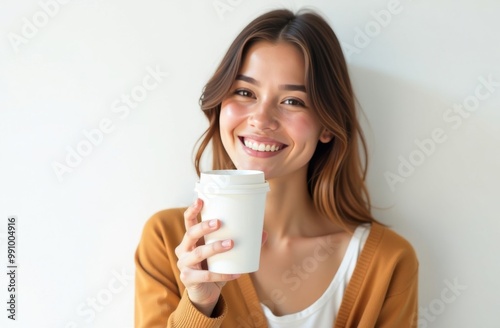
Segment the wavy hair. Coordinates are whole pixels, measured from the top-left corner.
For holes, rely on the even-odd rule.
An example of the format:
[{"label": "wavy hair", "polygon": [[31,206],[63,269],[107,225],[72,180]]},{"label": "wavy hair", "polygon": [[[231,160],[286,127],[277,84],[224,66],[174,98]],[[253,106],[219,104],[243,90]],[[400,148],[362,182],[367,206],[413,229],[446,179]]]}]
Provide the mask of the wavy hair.
[{"label": "wavy hair", "polygon": [[[261,41],[290,43],[298,48],[304,54],[306,65],[306,90],[311,103],[311,109],[317,116],[322,126],[333,133],[333,139],[327,143],[319,143],[308,165],[307,182],[309,192],[318,211],[334,222],[347,228],[349,224],[357,224],[375,221],[371,214],[370,200],[365,182],[368,161],[366,144],[357,117],[354,97],[346,62],[339,42],[331,27],[323,18],[313,11],[300,11],[296,14],[288,10],[274,10],[258,17],[245,27],[232,43],[215,72],[203,89],[200,99],[200,106],[209,121],[209,127],[201,137],[195,157],[195,168],[199,176],[202,155],[211,143],[213,156],[213,169],[234,169],[235,167],[222,144],[219,128],[219,119],[222,101],[227,95],[237,75],[246,53],[252,44]],[[360,150],[363,150],[364,160],[362,164]]]}]

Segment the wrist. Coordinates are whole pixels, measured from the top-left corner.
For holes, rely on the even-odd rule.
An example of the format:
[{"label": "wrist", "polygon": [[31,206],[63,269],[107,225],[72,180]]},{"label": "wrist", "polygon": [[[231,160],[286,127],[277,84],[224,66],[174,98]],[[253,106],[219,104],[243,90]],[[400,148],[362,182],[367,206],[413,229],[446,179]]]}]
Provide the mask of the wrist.
[{"label": "wrist", "polygon": [[220,295],[218,298],[211,302],[206,302],[202,303],[193,301],[190,297],[190,300],[192,304],[197,310],[203,314],[208,317],[214,318],[220,315],[218,308],[217,310],[217,305],[219,302]]},{"label": "wrist", "polygon": [[202,304],[197,304],[193,303],[193,305],[197,310],[203,314],[208,317],[213,317],[214,307],[215,309],[216,304],[206,304],[208,305]]}]

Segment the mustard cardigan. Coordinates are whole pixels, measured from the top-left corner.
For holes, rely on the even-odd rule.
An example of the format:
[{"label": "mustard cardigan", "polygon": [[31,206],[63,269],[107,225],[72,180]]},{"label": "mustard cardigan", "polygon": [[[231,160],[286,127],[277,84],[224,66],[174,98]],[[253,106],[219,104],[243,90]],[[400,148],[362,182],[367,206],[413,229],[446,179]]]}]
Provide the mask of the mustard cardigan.
[{"label": "mustard cardigan", "polygon": [[[161,211],[152,216],[145,225],[135,256],[136,271],[135,280],[135,327],[148,328],[158,327],[215,328],[235,328],[268,327],[249,274],[244,274],[239,278],[226,284],[212,317],[208,317],[199,312],[191,303],[179,276],[174,250],[181,241],[185,232],[183,213],[186,208],[178,208]],[[418,261],[412,246],[404,239],[388,228],[373,222],[371,230],[347,287],[333,328],[348,327],[391,327],[400,328],[417,326]]]}]

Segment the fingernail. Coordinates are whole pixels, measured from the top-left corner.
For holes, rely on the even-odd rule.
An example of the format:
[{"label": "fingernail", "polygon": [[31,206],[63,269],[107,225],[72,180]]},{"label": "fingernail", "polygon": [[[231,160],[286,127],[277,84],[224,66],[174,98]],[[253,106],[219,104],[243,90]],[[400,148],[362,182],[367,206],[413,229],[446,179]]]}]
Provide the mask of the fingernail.
[{"label": "fingernail", "polygon": [[197,199],[193,202],[192,207],[195,208],[198,206],[198,200]]},{"label": "fingernail", "polygon": [[215,219],[211,220],[210,220],[208,224],[209,224],[210,227],[215,227],[217,224],[217,220]]},{"label": "fingernail", "polygon": [[225,240],[222,242],[222,246],[226,248],[230,247],[231,245],[231,241],[229,240]]}]

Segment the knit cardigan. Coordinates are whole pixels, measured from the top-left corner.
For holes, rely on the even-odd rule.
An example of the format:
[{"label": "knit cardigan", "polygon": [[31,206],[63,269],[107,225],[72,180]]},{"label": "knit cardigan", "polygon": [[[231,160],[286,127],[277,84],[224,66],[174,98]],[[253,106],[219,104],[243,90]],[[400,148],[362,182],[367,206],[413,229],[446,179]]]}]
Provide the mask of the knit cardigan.
[{"label": "knit cardigan", "polygon": [[[190,301],[184,286],[180,280],[175,249],[180,243],[185,233],[183,214],[186,208],[179,208],[161,211],[152,216],[146,223],[135,256],[136,273],[135,278],[135,327],[140,328],[168,327],[205,328],[249,328],[253,327],[266,328],[267,322],[251,279],[248,273],[226,284],[211,317],[207,317],[196,309]],[[407,241],[390,229],[377,223],[372,223],[371,230],[351,278],[346,288],[342,302],[332,328],[349,327],[395,327],[400,328],[417,326],[418,260],[412,247]]]}]

